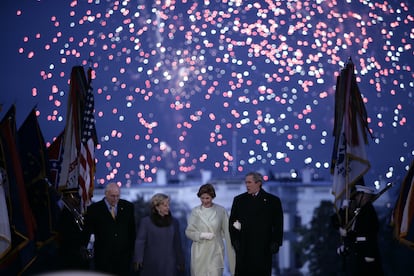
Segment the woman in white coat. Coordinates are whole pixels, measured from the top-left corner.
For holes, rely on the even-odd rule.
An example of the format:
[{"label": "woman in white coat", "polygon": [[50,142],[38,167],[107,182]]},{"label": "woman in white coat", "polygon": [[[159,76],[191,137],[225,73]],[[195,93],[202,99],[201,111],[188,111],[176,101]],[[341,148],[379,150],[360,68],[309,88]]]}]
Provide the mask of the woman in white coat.
[{"label": "woman in white coat", "polygon": [[185,231],[186,236],[192,240],[191,253],[191,276],[222,276],[225,265],[225,250],[227,254],[228,265],[231,275],[234,275],[235,261],[235,255],[233,247],[232,247],[228,230],[228,214],[225,208],[212,202],[216,195],[213,185],[208,183],[201,186],[197,194],[201,201],[201,205],[193,208],[188,219],[188,225]]}]

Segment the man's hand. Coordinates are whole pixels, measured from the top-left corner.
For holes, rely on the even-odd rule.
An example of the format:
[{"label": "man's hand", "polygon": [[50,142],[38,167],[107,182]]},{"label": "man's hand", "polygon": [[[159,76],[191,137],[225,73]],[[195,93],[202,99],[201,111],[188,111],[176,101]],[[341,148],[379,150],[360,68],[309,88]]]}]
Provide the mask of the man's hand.
[{"label": "man's hand", "polygon": [[237,220],[233,223],[233,227],[238,230],[240,231],[241,229],[241,223]]},{"label": "man's hand", "polygon": [[368,263],[376,261],[375,260],[375,258],[371,257],[364,257],[365,262],[369,262]]},{"label": "man's hand", "polygon": [[340,227],[339,230],[340,236],[342,237],[346,237],[347,236],[347,232],[344,228]]},{"label": "man's hand", "polygon": [[133,262],[133,268],[134,272],[137,272],[142,269],[142,263],[138,262]]},{"label": "man's hand", "polygon": [[185,271],[185,265],[183,264],[179,264],[177,267],[178,271],[183,272]]},{"label": "man's hand", "polygon": [[270,249],[272,254],[275,254],[279,252],[279,247],[280,247],[278,243],[274,242],[272,244],[271,242]]},{"label": "man's hand", "polygon": [[89,260],[93,259],[94,255],[93,248],[91,249],[86,248],[88,247],[82,246],[80,249],[80,254],[83,260]]},{"label": "man's hand", "polygon": [[347,247],[344,245],[342,245],[338,247],[337,250],[337,254],[341,256],[343,256],[347,255],[349,251]]}]

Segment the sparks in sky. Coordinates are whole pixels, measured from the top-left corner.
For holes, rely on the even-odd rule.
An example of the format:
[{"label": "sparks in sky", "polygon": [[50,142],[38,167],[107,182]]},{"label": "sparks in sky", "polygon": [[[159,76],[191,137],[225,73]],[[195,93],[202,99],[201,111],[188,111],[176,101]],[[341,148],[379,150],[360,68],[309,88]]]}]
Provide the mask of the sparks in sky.
[{"label": "sparks in sky", "polygon": [[[15,80],[12,86],[16,93],[11,96],[0,95],[3,104],[26,101],[38,106],[43,133],[49,144],[64,127],[71,67],[80,64],[88,66],[90,58],[95,72],[93,83],[99,144],[96,154],[97,164],[96,180],[99,185],[114,180],[125,186],[154,181],[157,171],[165,169],[170,178],[177,178],[181,174],[194,175],[203,170],[213,171],[213,176],[233,176],[259,169],[276,172],[311,167],[317,175],[328,177],[333,140],[332,134],[336,77],[349,56],[354,60],[360,89],[368,112],[370,126],[374,139],[367,148],[372,164],[372,180],[395,177],[395,171],[406,169],[414,155],[413,138],[413,60],[414,18],[412,5],[406,1],[300,1],[142,1],[89,0],[68,2],[14,1],[1,13],[7,13],[7,23],[14,26],[14,33],[7,33],[11,54],[6,57],[10,63],[24,68],[24,82]],[[10,70],[2,75],[3,83],[21,78],[17,70]]]}]

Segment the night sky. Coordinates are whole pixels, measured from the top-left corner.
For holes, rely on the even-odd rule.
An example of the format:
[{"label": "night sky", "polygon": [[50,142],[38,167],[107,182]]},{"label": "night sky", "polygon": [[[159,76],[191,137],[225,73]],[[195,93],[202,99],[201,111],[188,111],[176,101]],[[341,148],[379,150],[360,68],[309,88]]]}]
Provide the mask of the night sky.
[{"label": "night sky", "polygon": [[99,185],[114,180],[125,186],[154,181],[157,169],[165,169],[169,178],[176,179],[182,172],[189,176],[199,176],[202,170],[210,170],[214,177],[235,177],[257,169],[279,173],[311,167],[318,176],[329,179],[333,140],[334,101],[336,78],[349,57],[354,61],[359,87],[365,102],[373,137],[366,149],[372,166],[365,180],[371,184],[380,179],[400,182],[414,156],[414,48],[414,4],[410,1],[331,0],[299,1],[255,1],[229,0],[207,1],[108,1],[15,0],[2,2],[1,15],[2,40],[1,44],[2,66],[1,118],[13,102],[17,108],[18,128],[35,105],[43,134],[48,144],[64,129],[71,68],[78,65],[92,66],[96,73],[92,84],[95,96],[95,114],[99,145],[96,151],[97,165],[96,180]]}]

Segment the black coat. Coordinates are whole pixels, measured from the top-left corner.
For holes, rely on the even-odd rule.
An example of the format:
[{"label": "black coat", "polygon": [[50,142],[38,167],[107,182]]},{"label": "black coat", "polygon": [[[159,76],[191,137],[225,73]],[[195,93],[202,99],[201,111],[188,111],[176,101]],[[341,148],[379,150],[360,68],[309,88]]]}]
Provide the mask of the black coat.
[{"label": "black coat", "polygon": [[89,269],[89,264],[88,260],[84,259],[81,253],[81,249],[84,244],[83,234],[78,226],[75,221],[74,217],[70,211],[66,208],[63,208],[60,214],[57,228],[58,232],[59,249],[58,254],[59,261],[58,265],[60,269],[67,270],[85,270]]},{"label": "black coat", "polygon": [[[352,271],[347,275],[357,276],[372,275],[379,276],[384,275],[378,243],[379,221],[376,211],[372,203],[368,203],[362,207],[356,218],[355,223],[352,229],[348,234],[347,241],[350,251],[350,255],[348,256],[350,264],[349,267]],[[371,262],[367,262],[365,257],[369,257],[375,260]]]},{"label": "black coat", "polygon": [[[253,276],[266,276],[271,275],[272,263],[272,254],[277,253],[283,241],[283,211],[280,199],[276,196],[269,193],[261,189],[256,197],[254,197],[246,192],[235,197],[232,206],[229,221],[229,228],[232,244],[236,252],[236,276],[244,275]],[[234,229],[233,224],[237,219],[241,224],[241,230]]]},{"label": "black coat", "polygon": [[86,216],[85,229],[85,238],[89,239],[89,234],[94,233],[95,237],[94,250],[94,264],[96,270],[117,275],[128,275],[132,267],[132,260],[136,235],[136,228],[134,210],[134,205],[126,200],[120,199],[117,206],[117,214],[114,220],[103,198],[101,201],[95,203],[88,207]]}]

